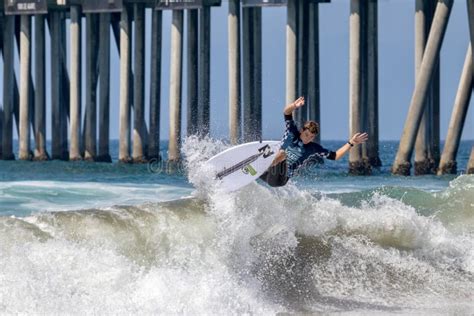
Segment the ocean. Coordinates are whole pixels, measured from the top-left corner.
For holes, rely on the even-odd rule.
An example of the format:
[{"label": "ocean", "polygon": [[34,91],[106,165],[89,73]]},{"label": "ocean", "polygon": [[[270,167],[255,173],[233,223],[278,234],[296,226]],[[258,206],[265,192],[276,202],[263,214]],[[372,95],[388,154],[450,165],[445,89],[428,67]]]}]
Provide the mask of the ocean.
[{"label": "ocean", "polygon": [[[474,315],[474,175],[464,175],[473,141],[462,141],[458,156],[459,175],[406,177],[392,176],[389,171],[398,146],[396,142],[381,141],[380,147],[382,167],[371,176],[348,176],[347,158],[322,164],[295,178],[284,188],[271,188],[261,183],[253,183],[237,192],[223,193],[207,183],[202,168],[204,160],[230,146],[222,140],[189,138],[183,144],[183,162],[175,172],[168,173],[166,164],[155,161],[149,164],[133,165],[117,163],[118,141],[111,142],[112,163],[0,161],[0,314],[158,314],[213,315],[249,314],[262,315],[290,314],[359,315]],[[326,141],[323,146],[336,150],[343,141]],[[164,157],[167,144],[162,142]]]}]

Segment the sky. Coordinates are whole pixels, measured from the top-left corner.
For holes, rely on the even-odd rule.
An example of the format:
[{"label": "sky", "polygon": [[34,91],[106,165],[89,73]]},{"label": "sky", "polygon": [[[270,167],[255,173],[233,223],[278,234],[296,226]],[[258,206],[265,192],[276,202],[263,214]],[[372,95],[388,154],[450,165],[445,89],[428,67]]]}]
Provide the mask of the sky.
[{"label": "sky", "polygon": [[[379,0],[379,130],[380,140],[398,140],[401,136],[414,88],[414,42],[415,0]],[[320,68],[321,94],[321,140],[341,140],[349,138],[349,26],[350,0],[332,0],[331,3],[320,4]],[[283,131],[282,110],[285,105],[286,59],[286,7],[272,7],[262,9],[263,68],[262,72],[263,122],[263,139],[279,139]],[[469,40],[468,22],[465,1],[456,0],[454,4],[441,53],[441,86],[440,90],[441,104],[441,139],[445,138]],[[228,2],[223,0],[221,7],[213,7],[211,11],[211,136],[215,138],[227,138],[229,133],[228,125],[228,67],[227,24]],[[169,82],[171,11],[163,12],[161,128],[161,139],[169,139]],[[111,91],[110,138],[119,139],[120,64],[116,43],[111,42]],[[151,12],[147,9],[146,58],[146,84],[145,88],[146,116],[148,120],[149,94],[150,35]],[[462,139],[474,139],[474,110],[472,99]],[[183,136],[186,132],[186,58],[184,54],[183,59],[183,94],[182,98]],[[47,77],[47,103],[49,108],[50,93],[50,73]],[[50,113],[48,108],[47,127],[47,136],[50,140]],[[16,72],[19,79],[18,55],[16,56]],[[47,69],[50,69],[50,58],[47,54]],[[83,25],[83,42],[85,38],[85,19]],[[45,42],[49,48],[49,34]],[[83,90],[86,85],[83,77]],[[186,36],[183,42],[185,48]]]}]

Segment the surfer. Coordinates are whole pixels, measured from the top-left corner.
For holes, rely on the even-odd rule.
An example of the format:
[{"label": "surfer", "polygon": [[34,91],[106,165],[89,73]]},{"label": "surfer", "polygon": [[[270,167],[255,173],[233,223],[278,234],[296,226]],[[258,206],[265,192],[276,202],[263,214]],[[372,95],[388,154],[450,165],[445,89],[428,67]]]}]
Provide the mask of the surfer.
[{"label": "surfer", "polygon": [[319,132],[319,124],[313,121],[306,121],[299,131],[293,119],[293,111],[304,105],[304,97],[301,97],[284,107],[285,131],[280,149],[268,170],[259,178],[273,187],[277,187],[284,186],[300,167],[314,161],[324,158],[331,160],[337,160],[341,158],[354,146],[364,143],[368,138],[368,133],[357,133],[352,136],[349,141],[336,151],[330,151],[318,144],[313,142],[314,139]]}]

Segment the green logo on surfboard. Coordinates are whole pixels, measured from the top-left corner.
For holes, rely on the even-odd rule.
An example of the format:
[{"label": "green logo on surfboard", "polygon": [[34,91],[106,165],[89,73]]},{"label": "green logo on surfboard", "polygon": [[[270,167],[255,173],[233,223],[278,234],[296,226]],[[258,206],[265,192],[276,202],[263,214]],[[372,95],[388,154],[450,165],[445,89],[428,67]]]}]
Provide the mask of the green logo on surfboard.
[{"label": "green logo on surfboard", "polygon": [[251,176],[255,176],[257,173],[255,169],[249,164],[247,165],[246,166],[242,168],[242,171],[246,174],[250,174]]}]

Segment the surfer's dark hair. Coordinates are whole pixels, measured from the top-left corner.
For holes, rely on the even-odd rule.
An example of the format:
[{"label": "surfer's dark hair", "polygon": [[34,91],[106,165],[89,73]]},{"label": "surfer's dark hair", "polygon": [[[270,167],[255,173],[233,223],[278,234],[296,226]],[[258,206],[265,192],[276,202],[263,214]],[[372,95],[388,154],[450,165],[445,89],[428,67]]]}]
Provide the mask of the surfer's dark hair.
[{"label": "surfer's dark hair", "polygon": [[306,121],[303,126],[303,130],[307,130],[313,134],[318,135],[320,130],[319,125],[317,122],[311,121]]}]

